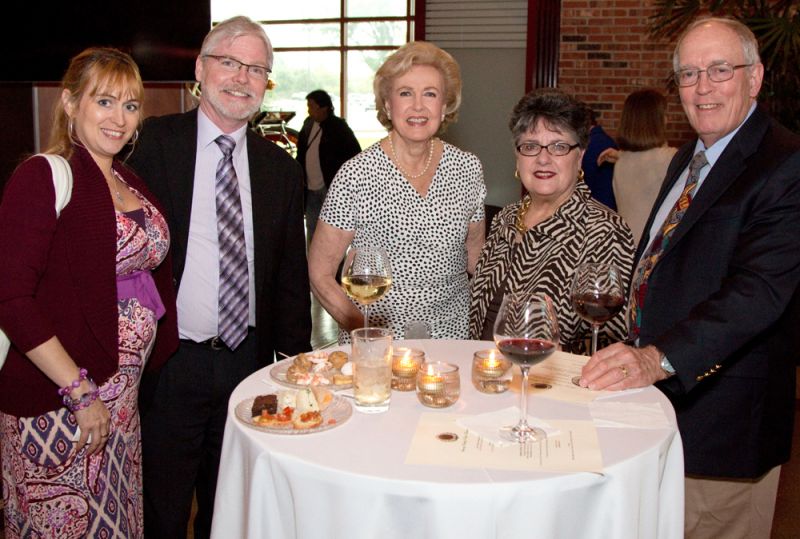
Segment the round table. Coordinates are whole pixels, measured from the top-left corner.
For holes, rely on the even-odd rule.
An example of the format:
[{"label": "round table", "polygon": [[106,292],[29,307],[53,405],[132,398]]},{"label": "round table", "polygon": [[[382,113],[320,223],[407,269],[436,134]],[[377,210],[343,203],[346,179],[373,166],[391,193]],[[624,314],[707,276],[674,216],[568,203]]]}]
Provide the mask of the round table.
[{"label": "round table", "polygon": [[[614,398],[620,402],[661,403],[671,428],[655,429],[597,427],[604,467],[603,473],[555,473],[408,465],[404,462],[421,413],[438,411],[420,404],[414,392],[393,392],[390,410],[382,414],[363,414],[356,411],[344,424],[323,432],[291,436],[259,432],[242,424],[235,416],[234,407],[245,398],[270,392],[268,366],[245,379],[231,395],[216,493],[212,538],[365,538],[556,538],[683,538],[683,453],[672,407],[662,393],[653,387]],[[427,359],[456,363],[460,367],[461,397],[454,406],[440,410],[444,413],[479,414],[517,405],[519,394],[510,391],[499,395],[485,395],[474,389],[469,378],[473,351],[494,347],[493,343],[477,341],[427,341],[397,342],[425,350]],[[546,419],[592,420],[587,406],[531,396],[528,414]]]}]

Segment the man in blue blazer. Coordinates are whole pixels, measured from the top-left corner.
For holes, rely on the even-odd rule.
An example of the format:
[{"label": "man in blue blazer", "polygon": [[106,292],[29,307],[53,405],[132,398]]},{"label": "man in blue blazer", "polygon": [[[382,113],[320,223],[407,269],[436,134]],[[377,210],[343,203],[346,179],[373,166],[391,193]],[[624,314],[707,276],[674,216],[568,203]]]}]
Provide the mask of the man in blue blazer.
[{"label": "man in blue blazer", "polygon": [[675,75],[684,109],[699,138],[681,148],[673,159],[639,245],[631,288],[630,325],[638,347],[616,344],[596,353],[584,367],[581,385],[594,389],[623,389],[655,383],[673,402],[684,447],[686,478],[686,537],[769,537],[780,467],[790,456],[795,400],[795,370],[800,333],[800,238],[800,138],[775,122],[755,103],[764,76],[756,39],[745,25],[730,19],[711,18],[695,21],[678,41],[674,57]]},{"label": "man in blue blazer", "polygon": [[[261,26],[242,16],[218,24],[206,37],[196,64],[196,78],[201,84],[201,98],[198,110],[147,120],[130,163],[145,180],[163,205],[171,229],[180,337],[180,349],[152,379],[144,379],[141,400],[146,537],[185,537],[194,492],[199,508],[194,523],[195,537],[209,537],[224,426],[230,394],[240,381],[259,368],[273,362],[276,353],[295,354],[310,349],[310,298],[303,225],[303,183],[301,167],[284,151],[247,129],[247,121],[261,106],[273,58],[271,45]],[[236,243],[240,262],[233,267],[248,277],[239,282],[239,341],[226,338],[219,291],[223,286],[221,254],[224,239],[218,234],[219,196],[216,184],[237,185],[241,221],[237,229],[247,249]]]}]

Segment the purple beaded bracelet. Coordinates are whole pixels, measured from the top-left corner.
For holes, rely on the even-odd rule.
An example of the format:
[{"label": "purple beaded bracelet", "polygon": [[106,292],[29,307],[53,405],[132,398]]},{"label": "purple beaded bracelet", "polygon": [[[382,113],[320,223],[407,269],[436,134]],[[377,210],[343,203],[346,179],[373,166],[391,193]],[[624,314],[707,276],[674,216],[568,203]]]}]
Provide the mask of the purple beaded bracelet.
[{"label": "purple beaded bracelet", "polygon": [[58,394],[63,397],[68,395],[71,391],[79,387],[82,381],[87,379],[88,372],[85,368],[80,368],[79,373],[79,378],[71,382],[71,384],[65,387],[58,390]]},{"label": "purple beaded bracelet", "polygon": [[99,390],[98,388],[91,378],[85,378],[89,385],[89,390],[76,399],[72,399],[68,394],[62,396],[62,400],[64,404],[72,413],[89,407],[99,396]]}]

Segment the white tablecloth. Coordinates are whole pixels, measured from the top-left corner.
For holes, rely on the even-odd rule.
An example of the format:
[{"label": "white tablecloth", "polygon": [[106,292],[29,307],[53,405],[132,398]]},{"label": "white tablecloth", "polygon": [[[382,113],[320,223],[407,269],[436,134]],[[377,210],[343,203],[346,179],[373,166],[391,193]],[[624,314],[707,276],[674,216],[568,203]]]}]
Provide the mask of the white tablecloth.
[{"label": "white tablecloth", "polygon": [[[251,375],[236,388],[230,401],[215,503],[212,537],[220,539],[239,538],[311,539],[470,538],[676,538],[683,538],[683,454],[673,410],[667,399],[654,388],[616,398],[620,401],[661,403],[671,424],[669,429],[597,428],[603,456],[604,474],[528,472],[409,465],[403,464],[421,413],[436,411],[419,403],[414,392],[394,392],[388,413],[371,415],[356,412],[341,426],[316,434],[290,436],[258,432],[241,424],[234,416],[235,405],[246,398],[267,392],[268,367]],[[428,360],[448,361],[460,365],[461,399],[442,413],[480,414],[518,404],[519,394],[485,395],[475,391],[469,378],[473,351],[493,347],[493,343],[474,341],[408,341],[413,346],[424,349]],[[531,396],[528,413],[544,419],[590,419],[588,407]]]}]

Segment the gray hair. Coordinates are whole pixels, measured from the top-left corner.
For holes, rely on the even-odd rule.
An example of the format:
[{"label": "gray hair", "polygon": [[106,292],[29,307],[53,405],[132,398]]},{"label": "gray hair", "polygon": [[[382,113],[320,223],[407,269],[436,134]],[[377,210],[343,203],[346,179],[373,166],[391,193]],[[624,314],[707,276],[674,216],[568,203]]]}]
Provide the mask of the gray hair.
[{"label": "gray hair", "polygon": [[679,56],[680,47],[687,34],[702,24],[711,23],[717,23],[727,27],[735,33],[739,39],[741,44],[745,63],[753,65],[761,63],[758,42],[752,31],[743,23],[735,19],[727,17],[704,17],[696,20],[689,25],[682,33],[678,39],[673,55],[673,68],[676,72],[680,69]]},{"label": "gray hair", "polygon": [[206,36],[202,44],[201,51],[201,56],[215,53],[214,50],[222,41],[232,41],[241,36],[251,36],[261,40],[265,47],[267,53],[266,62],[266,67],[271,70],[273,62],[273,49],[271,43],[262,26],[249,18],[244,16],[235,16],[217,24]]}]

